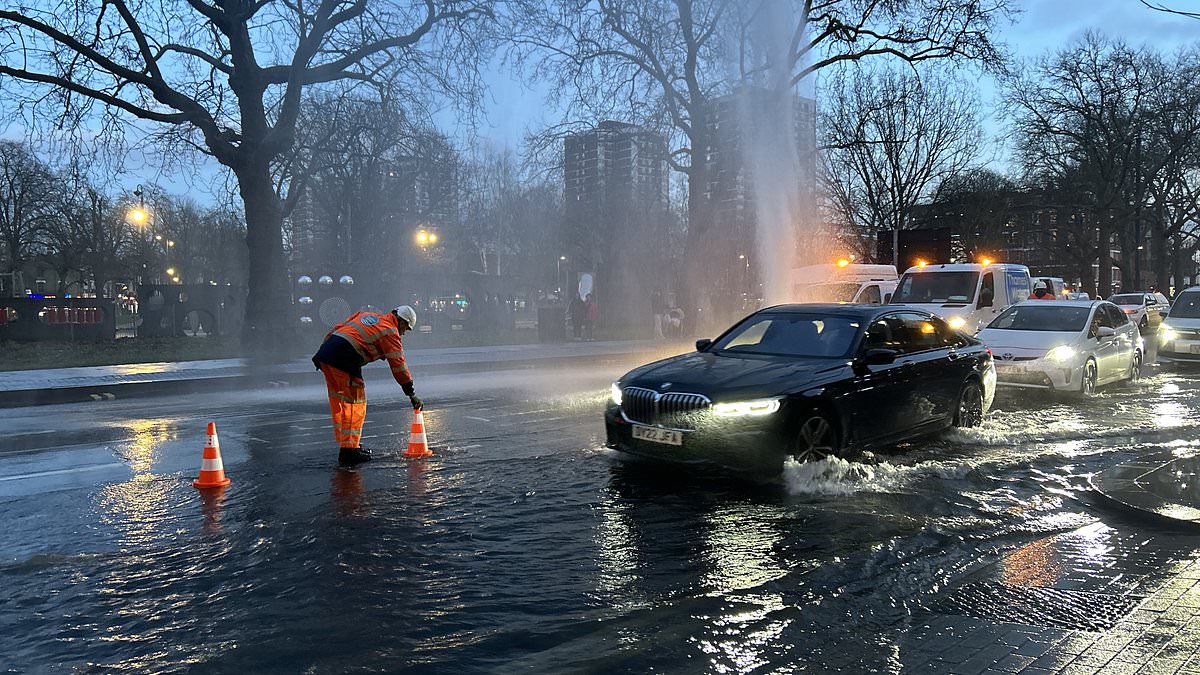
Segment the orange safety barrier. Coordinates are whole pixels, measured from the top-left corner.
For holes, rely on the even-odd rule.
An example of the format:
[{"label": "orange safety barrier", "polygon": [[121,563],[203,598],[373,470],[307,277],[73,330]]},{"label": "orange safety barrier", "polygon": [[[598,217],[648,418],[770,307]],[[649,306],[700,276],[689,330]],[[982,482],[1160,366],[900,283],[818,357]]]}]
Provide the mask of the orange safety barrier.
[{"label": "orange safety barrier", "polygon": [[207,441],[203,451],[201,469],[198,477],[193,483],[194,487],[202,489],[209,488],[224,487],[231,483],[230,479],[225,476],[219,446],[215,423],[209,421],[207,431]]},{"label": "orange safety barrier", "polygon": [[426,437],[425,428],[422,409],[414,411],[414,420],[412,424],[408,448],[404,454],[408,457],[412,458],[432,456],[433,454],[428,445]]}]

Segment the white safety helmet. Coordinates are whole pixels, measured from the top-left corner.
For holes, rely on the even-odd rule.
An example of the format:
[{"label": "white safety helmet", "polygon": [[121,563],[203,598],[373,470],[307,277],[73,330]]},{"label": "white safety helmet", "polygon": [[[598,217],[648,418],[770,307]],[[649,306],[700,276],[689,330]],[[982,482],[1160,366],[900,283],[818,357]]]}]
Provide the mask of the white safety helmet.
[{"label": "white safety helmet", "polygon": [[406,321],[410,330],[415,330],[417,326],[417,319],[415,310],[410,305],[402,305],[395,308],[393,311],[398,317]]},{"label": "white safety helmet", "polygon": [[1043,290],[1049,290],[1047,283],[1043,280],[1038,280],[1034,286],[1034,290],[1042,289]]}]

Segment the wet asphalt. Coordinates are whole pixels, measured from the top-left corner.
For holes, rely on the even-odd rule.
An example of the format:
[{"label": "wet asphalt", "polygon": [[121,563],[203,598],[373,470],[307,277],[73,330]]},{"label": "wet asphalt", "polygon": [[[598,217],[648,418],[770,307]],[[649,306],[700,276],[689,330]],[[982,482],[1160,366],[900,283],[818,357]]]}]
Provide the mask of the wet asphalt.
[{"label": "wet asphalt", "polygon": [[[980,568],[1047,538],[1099,527],[1133,537],[1150,526],[1094,497],[1087,485],[1090,474],[1144,453],[1200,446],[1200,374],[1148,370],[1142,384],[1112,387],[1087,402],[1030,394],[1002,394],[984,427],[933,437],[857,460],[788,467],[780,477],[750,480],[629,461],[604,448],[601,414],[609,383],[631,364],[459,374],[419,379],[434,456],[420,461],[402,458],[412,414],[398,388],[372,383],[364,443],[384,456],[356,470],[339,469],[322,386],[73,404],[4,411],[0,423],[0,508],[5,530],[0,552],[0,668],[20,672],[646,672],[832,671],[845,668],[847,648],[857,664],[897,664],[896,643],[915,617],[926,615]],[[216,422],[230,487],[215,494],[193,489],[208,420]],[[1011,574],[1019,583],[1046,584],[1045,572],[1032,562]],[[1190,538],[1162,556],[1194,556]]]}]

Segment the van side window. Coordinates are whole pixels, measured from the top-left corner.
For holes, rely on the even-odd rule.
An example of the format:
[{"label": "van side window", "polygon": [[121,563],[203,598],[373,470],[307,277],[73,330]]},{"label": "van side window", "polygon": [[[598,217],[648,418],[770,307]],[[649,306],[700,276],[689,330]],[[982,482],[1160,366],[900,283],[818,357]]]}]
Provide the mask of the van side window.
[{"label": "van side window", "polygon": [[[983,275],[980,290],[978,307],[994,306],[995,302],[995,290],[994,273],[988,272]],[[990,302],[985,301],[990,298]]]},{"label": "van side window", "polygon": [[859,297],[858,302],[868,304],[882,304],[882,300],[879,287],[880,286],[872,284],[864,289]]}]

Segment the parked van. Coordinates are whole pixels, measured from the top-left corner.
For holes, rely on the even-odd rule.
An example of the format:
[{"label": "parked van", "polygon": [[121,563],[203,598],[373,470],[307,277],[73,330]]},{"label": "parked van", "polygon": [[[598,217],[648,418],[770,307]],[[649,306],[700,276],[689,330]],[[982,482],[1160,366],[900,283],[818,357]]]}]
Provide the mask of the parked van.
[{"label": "parked van", "polygon": [[827,303],[840,302],[860,304],[886,304],[896,286],[898,274],[894,265],[858,264],[842,261],[836,264],[821,264],[801,267],[792,269],[792,301],[799,303]]},{"label": "parked van", "polygon": [[1001,312],[1014,304],[1029,299],[1031,280],[1028,268],[1024,265],[992,263],[986,265],[971,263],[916,266],[908,269],[900,279],[889,304],[915,306],[940,316],[946,320],[952,328],[973,334],[987,325]]}]

